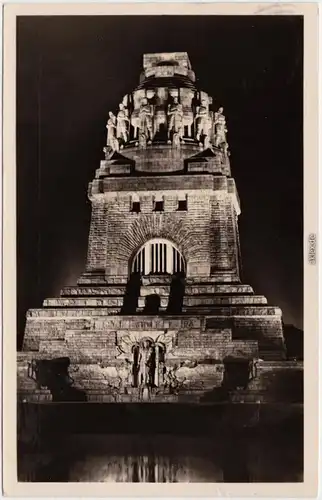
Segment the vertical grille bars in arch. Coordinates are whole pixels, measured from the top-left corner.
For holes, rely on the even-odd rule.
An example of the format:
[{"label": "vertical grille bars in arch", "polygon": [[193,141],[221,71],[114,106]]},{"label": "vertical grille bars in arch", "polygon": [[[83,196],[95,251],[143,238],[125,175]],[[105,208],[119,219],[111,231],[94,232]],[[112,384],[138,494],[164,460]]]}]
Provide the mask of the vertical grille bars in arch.
[{"label": "vertical grille bars in arch", "polygon": [[183,257],[179,250],[170,242],[164,239],[154,239],[149,241],[141,248],[133,259],[132,268],[132,272],[140,273],[141,275],[156,274],[174,274],[178,272],[185,272],[185,262]]}]

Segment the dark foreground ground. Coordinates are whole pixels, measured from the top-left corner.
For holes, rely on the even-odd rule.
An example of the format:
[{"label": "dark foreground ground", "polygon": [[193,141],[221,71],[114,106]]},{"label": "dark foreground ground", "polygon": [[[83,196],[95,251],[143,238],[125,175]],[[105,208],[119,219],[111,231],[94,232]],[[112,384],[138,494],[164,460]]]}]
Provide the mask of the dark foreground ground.
[{"label": "dark foreground ground", "polygon": [[56,405],[22,405],[18,410],[18,481],[51,482],[259,482],[299,482],[303,480],[303,418],[301,405],[228,405],[206,406],[199,408],[182,405],[137,405],[66,404]]}]

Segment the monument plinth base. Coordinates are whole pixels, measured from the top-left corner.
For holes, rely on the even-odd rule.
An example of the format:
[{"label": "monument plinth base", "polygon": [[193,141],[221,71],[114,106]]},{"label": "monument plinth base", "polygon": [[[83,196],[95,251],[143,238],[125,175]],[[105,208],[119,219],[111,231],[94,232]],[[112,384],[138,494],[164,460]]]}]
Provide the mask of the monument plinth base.
[{"label": "monument plinth base", "polygon": [[[290,387],[301,387],[302,365],[285,361],[285,351],[280,310],[266,305],[239,304],[233,305],[212,306],[214,313],[207,315],[202,314],[109,316],[105,307],[88,307],[80,309],[73,307],[52,307],[29,311],[23,349],[18,355],[18,389],[21,401],[80,401],[112,403],[159,402],[197,402],[222,401],[257,402],[289,400]],[[149,391],[140,391],[140,381],[147,378],[150,386]]]}]

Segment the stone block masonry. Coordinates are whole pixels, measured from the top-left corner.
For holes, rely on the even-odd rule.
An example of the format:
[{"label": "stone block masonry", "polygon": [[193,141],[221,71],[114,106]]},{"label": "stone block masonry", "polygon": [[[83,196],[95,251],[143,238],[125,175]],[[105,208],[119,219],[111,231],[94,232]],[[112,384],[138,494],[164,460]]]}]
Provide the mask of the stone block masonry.
[{"label": "stone block masonry", "polygon": [[241,282],[240,269],[241,263],[238,222],[241,211],[238,193],[231,171],[226,121],[222,107],[212,108],[213,98],[197,87],[187,53],[146,55],[143,75],[138,87],[124,97],[116,115],[109,113],[105,155],[87,189],[92,208],[85,269],[76,284],[64,287],[59,297],[45,298],[42,308],[28,310],[22,352],[17,354],[19,400],[32,402],[85,401],[107,403],[152,402],[181,403],[298,401],[294,394],[288,396],[287,387],[300,387],[301,365],[286,363],[281,310],[267,303],[266,297],[255,294],[251,286]]}]

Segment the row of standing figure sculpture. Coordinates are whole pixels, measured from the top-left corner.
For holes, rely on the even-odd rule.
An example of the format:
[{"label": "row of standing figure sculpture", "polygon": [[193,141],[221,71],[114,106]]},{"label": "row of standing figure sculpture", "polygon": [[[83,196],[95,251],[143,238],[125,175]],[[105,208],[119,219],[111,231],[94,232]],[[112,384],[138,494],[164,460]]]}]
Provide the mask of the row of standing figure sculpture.
[{"label": "row of standing figure sculpture", "polygon": [[[167,142],[178,148],[185,135],[185,130],[184,109],[177,97],[174,97],[172,103],[167,106],[166,113],[162,113],[162,118],[156,113],[153,105],[149,103],[147,98],[142,99],[139,109],[133,110],[130,115],[129,110],[122,102],[119,106],[119,110],[116,117],[110,110],[106,127],[107,129],[107,146],[116,151],[123,147],[130,139],[135,141],[137,145],[144,147],[152,142],[155,136],[160,130],[162,124],[166,132]],[[188,123],[187,127],[188,129],[186,137],[195,139],[199,143],[206,148],[211,145],[222,148],[226,154],[228,147],[226,136],[227,131],[226,120],[221,106],[215,113],[209,111],[208,104],[205,100],[202,100],[200,105],[196,106],[193,121]],[[130,128],[132,124],[133,132],[130,137]],[[192,129],[192,122],[194,125],[194,137]]]}]

